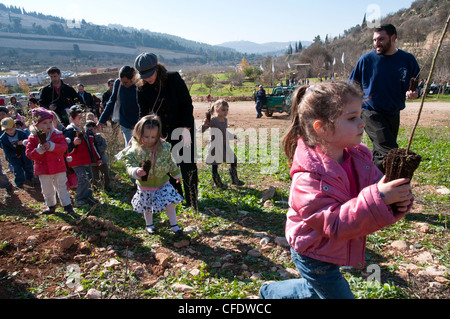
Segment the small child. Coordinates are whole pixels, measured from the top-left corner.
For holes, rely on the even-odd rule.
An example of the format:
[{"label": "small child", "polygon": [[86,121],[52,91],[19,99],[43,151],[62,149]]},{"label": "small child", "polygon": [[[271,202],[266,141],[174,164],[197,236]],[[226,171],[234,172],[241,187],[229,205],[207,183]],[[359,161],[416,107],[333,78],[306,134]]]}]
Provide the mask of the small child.
[{"label": "small child", "polygon": [[96,122],[89,120],[85,124],[86,130],[90,130],[94,136],[94,143],[100,155],[101,160],[103,164],[99,165],[93,164],[92,167],[94,182],[97,185],[103,185],[105,190],[110,190],[110,183],[108,163],[109,161],[108,157],[106,153],[107,147],[107,141],[98,131]]},{"label": "small child", "polygon": [[68,155],[72,159],[67,161],[69,166],[75,171],[77,178],[77,185],[75,201],[75,206],[80,207],[86,204],[90,204],[90,205],[98,203],[98,200],[93,197],[93,193],[91,186],[92,171],[91,166],[94,163],[101,165],[100,155],[94,144],[94,135],[88,131],[83,131],[82,115],[83,113],[81,107],[73,106],[69,110],[69,117],[71,122],[63,132],[69,144],[68,147]]},{"label": "small child", "polygon": [[26,133],[15,128],[15,124],[13,118],[8,117],[1,120],[1,129],[4,131],[0,138],[0,147],[4,150],[5,156],[12,168],[15,177],[14,182],[18,188],[23,188],[24,183],[28,181],[30,185],[33,185],[34,176],[33,171],[33,162],[26,156],[25,151],[24,140],[28,140]]},{"label": "small child", "polygon": [[30,97],[32,98],[29,98],[28,102],[28,106],[29,110],[31,110],[38,107],[39,105],[39,101],[34,97]]},{"label": "small child", "polygon": [[28,129],[25,125],[24,121],[19,119],[17,119],[14,121],[16,129],[18,129],[24,131],[27,137],[30,135],[30,131]]},{"label": "small child", "polygon": [[96,122],[97,120],[97,119],[94,113],[92,112],[87,112],[85,116],[86,124],[89,120],[90,121]]},{"label": "small child", "polygon": [[55,111],[49,110],[52,113],[53,117],[53,124],[56,129],[63,132],[65,128],[61,121],[59,117],[56,113]]},{"label": "small child", "polygon": [[[212,174],[213,180],[216,186],[222,189],[227,189],[227,185],[221,182],[221,178],[218,172],[218,165],[221,163],[230,163],[230,167],[229,171],[233,185],[237,185],[239,186],[244,185],[243,181],[239,180],[237,172],[237,158],[229,144],[229,139],[237,139],[236,135],[232,134],[227,131],[227,117],[229,109],[228,103],[222,99],[218,99],[213,105],[210,112],[200,128],[203,134],[208,128],[211,128],[211,140],[208,146],[208,152],[206,160],[206,163],[212,165]],[[217,115],[209,119],[211,114],[215,111]]]},{"label": "small child", "polygon": [[[368,147],[361,143],[365,125],[361,118],[363,94],[359,87],[345,82],[329,82],[307,87],[300,87],[293,96],[291,126],[283,140],[283,144],[287,157],[291,164],[290,172],[292,180],[286,224],[286,238],[290,245],[293,260],[303,278],[263,284],[260,290],[260,297],[269,299],[290,298],[302,299],[311,298],[324,298],[354,299],[347,280],[340,274],[340,266],[344,265],[362,269],[364,265],[366,235],[393,224],[405,216],[412,206],[413,197],[408,179],[400,179],[385,183],[382,173],[373,163],[372,154]],[[392,209],[391,205],[396,205],[396,210]]]},{"label": "small child", "polygon": [[56,193],[58,195],[60,203],[64,210],[69,213],[73,211],[71,198],[66,186],[67,179],[66,172],[66,166],[64,160],[64,153],[67,151],[68,147],[65,137],[62,132],[54,128],[53,123],[53,114],[45,108],[39,107],[31,110],[33,123],[35,129],[28,139],[26,147],[26,154],[30,159],[34,161],[34,169],[35,175],[39,176],[42,192],[47,208],[43,213],[48,214],[54,213],[57,207]]},{"label": "small child", "polygon": [[132,205],[134,210],[139,213],[144,214],[146,225],[146,231],[151,234],[155,232],[155,228],[153,225],[153,214],[165,210],[169,219],[172,231],[177,235],[182,235],[183,231],[178,227],[175,204],[181,203],[184,199],[169,182],[169,174],[179,183],[181,179],[181,172],[174,159],[171,153],[171,144],[162,139],[162,125],[158,116],[154,115],[147,115],[139,120],[133,131],[133,136],[130,142],[130,146],[124,150],[123,158],[126,164],[128,174],[136,180],[137,190],[132,200]]}]

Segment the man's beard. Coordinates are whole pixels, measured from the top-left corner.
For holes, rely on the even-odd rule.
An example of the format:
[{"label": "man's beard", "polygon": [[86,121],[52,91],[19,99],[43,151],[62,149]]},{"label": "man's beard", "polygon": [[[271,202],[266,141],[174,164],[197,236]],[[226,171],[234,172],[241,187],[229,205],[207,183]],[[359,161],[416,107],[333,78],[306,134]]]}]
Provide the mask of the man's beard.
[{"label": "man's beard", "polygon": [[[392,43],[390,38],[389,41],[389,42],[384,45],[383,45],[379,47],[375,47],[376,53],[378,55],[385,55],[391,49]],[[381,48],[381,51],[378,51],[379,48]]]}]

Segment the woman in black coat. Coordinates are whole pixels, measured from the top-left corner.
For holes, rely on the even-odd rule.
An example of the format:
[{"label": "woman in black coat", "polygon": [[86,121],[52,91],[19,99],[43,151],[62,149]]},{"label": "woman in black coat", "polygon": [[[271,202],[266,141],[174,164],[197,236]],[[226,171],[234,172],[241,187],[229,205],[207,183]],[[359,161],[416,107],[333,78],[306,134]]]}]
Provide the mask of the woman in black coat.
[{"label": "woman in black coat", "polygon": [[[156,55],[149,53],[143,53],[138,56],[135,61],[135,67],[138,71],[141,80],[138,83],[138,100],[140,108],[140,117],[150,114],[156,114],[160,117],[162,124],[162,134],[165,139],[172,144],[172,152],[182,172],[184,191],[184,197],[187,205],[198,209],[198,175],[197,166],[195,160],[195,129],[192,100],[186,85],[178,72],[168,72],[164,65],[158,62]],[[183,195],[182,186],[171,179],[171,183],[179,193]]]}]

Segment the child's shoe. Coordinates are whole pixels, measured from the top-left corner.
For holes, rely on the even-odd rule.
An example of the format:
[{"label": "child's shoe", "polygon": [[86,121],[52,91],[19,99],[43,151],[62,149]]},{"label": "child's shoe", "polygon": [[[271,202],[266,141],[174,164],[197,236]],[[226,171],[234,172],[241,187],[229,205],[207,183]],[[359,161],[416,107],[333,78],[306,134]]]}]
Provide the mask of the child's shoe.
[{"label": "child's shoe", "polygon": [[156,231],[155,226],[154,228],[153,224],[151,225],[147,225],[145,229],[149,234],[154,234]]},{"label": "child's shoe", "polygon": [[172,230],[175,234],[175,235],[180,236],[184,234],[183,230],[180,228],[179,228],[177,224],[173,225],[170,226]]},{"label": "child's shoe", "polygon": [[57,207],[57,205],[53,205],[55,206],[46,207],[48,208],[46,210],[41,213],[43,214],[54,214]]},{"label": "child's shoe", "polygon": [[71,204],[68,205],[63,207],[64,211],[67,213],[72,213],[74,212],[73,208]]}]

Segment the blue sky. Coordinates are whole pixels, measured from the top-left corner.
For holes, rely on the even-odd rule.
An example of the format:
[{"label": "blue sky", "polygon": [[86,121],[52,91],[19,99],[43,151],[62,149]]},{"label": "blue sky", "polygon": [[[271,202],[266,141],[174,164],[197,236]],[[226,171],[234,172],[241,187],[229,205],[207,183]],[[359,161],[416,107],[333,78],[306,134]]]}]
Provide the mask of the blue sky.
[{"label": "blue sky", "polygon": [[179,36],[187,39],[210,44],[219,44],[224,42],[244,40],[258,43],[298,41],[311,41],[319,34],[323,40],[327,34],[333,37],[354,26],[361,23],[365,12],[375,17],[375,11],[368,6],[375,3],[382,17],[404,8],[409,8],[413,0],[317,0],[313,1],[295,0],[276,1],[272,0],[227,0],[223,1],[205,0],[136,0],[132,1],[116,0],[100,1],[75,0],[71,1],[63,0],[0,0],[2,4],[19,6],[28,11],[33,11],[70,19],[84,19],[88,22],[101,25],[116,24]]}]

